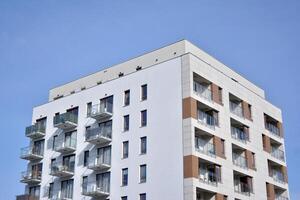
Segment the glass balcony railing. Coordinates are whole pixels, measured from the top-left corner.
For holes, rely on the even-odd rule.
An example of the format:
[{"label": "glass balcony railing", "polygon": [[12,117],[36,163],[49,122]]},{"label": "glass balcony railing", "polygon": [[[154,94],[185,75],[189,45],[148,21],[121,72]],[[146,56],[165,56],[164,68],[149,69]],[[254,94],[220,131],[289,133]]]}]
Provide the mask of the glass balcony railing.
[{"label": "glass balcony railing", "polygon": [[195,146],[196,150],[197,151],[204,154],[208,155],[212,157],[216,157],[215,149],[215,145],[214,144],[209,142],[210,143],[202,144],[204,145],[200,144],[199,144]]},{"label": "glass balcony railing", "polygon": [[108,103],[103,103],[97,104],[92,106],[90,112],[88,113],[88,117],[91,117],[97,119],[107,118],[112,116],[113,112],[113,105],[114,104],[106,102]]},{"label": "glass balcony railing", "polygon": [[212,129],[215,129],[215,127],[217,124],[217,119],[210,115],[200,110],[198,110],[198,121],[202,124],[203,124],[208,127]]},{"label": "glass balcony railing", "polygon": [[231,154],[233,155],[233,163],[237,166],[241,167],[242,168],[246,168],[244,169],[248,168],[247,165],[247,161],[245,157],[246,156],[236,154],[236,153]]},{"label": "glass balcony railing", "polygon": [[67,128],[71,128],[77,125],[78,119],[78,115],[74,115],[76,114],[69,112],[68,112],[54,116],[53,123],[55,127],[64,128],[64,127]]},{"label": "glass balcony railing", "polygon": [[45,125],[40,123],[36,123],[36,124],[26,127],[25,134],[28,137],[33,137],[44,136],[45,134],[46,129]]},{"label": "glass balcony railing", "polygon": [[275,200],[289,200],[289,198],[283,195],[275,195]]},{"label": "glass balcony railing", "polygon": [[284,161],[285,159],[284,151],[283,151],[279,149],[272,148],[271,155],[276,158],[280,160]]},{"label": "glass balcony railing", "polygon": [[27,146],[29,147],[25,147],[21,149],[20,158],[29,160],[42,159],[43,157],[43,148],[41,147],[42,148],[31,146]]},{"label": "glass balcony railing", "polygon": [[283,173],[281,171],[273,169],[271,169],[270,175],[273,179],[275,181],[281,183],[285,183],[285,179]]},{"label": "glass balcony railing", "polygon": [[24,194],[22,195],[18,195],[16,198],[16,200],[39,200],[40,199],[39,196],[37,196],[29,194]]},{"label": "glass balcony railing", "polygon": [[41,177],[42,173],[41,171],[25,171],[21,173],[21,182],[28,183],[35,182],[39,182],[41,181]]},{"label": "glass balcony railing", "polygon": [[199,180],[204,183],[210,185],[217,186],[218,182],[217,176],[215,172],[204,169],[199,169],[200,173],[199,176]]},{"label": "glass balcony railing", "polygon": [[107,142],[111,141],[112,135],[112,126],[104,126],[106,127],[101,127],[91,128],[86,130],[86,141],[98,141],[99,143],[103,142]]},{"label": "glass balcony railing", "polygon": [[238,116],[243,118],[244,117],[243,112],[242,106],[241,105],[234,102],[230,101],[230,111],[234,114]]},{"label": "glass balcony railing", "polygon": [[54,146],[54,150],[62,153],[65,152],[71,152],[76,150],[76,138],[65,138],[67,139],[63,139],[55,141]]},{"label": "glass balcony railing", "polygon": [[246,183],[242,182],[238,180],[234,180],[234,191],[241,194],[248,196],[250,196],[251,191],[250,186]]},{"label": "glass balcony railing", "polygon": [[73,175],[74,173],[75,162],[71,162],[64,164],[57,162],[55,162],[51,164],[51,168],[50,175],[56,176],[60,177],[69,176]]},{"label": "glass balcony railing", "polygon": [[275,126],[275,125],[270,123],[266,123],[265,125],[267,130],[268,130],[273,134],[280,137],[280,132],[279,128]]},{"label": "glass balcony railing", "polygon": [[94,181],[96,182],[92,182],[84,183],[82,185],[82,194],[86,196],[97,197],[101,197],[108,196],[110,193],[110,188],[109,183],[101,183]]},{"label": "glass balcony railing", "polygon": [[207,100],[212,101],[212,92],[210,88],[209,89],[209,85],[207,86],[205,86],[197,82],[194,82],[194,91],[196,94],[197,95]]},{"label": "glass balcony railing", "polygon": [[110,168],[111,162],[111,153],[109,149],[106,154],[106,152],[102,155],[98,155],[95,157],[93,157],[89,158],[88,168],[96,170],[102,170]]},{"label": "glass balcony railing", "polygon": [[235,127],[231,127],[231,134],[232,138],[240,141],[244,143],[247,143],[245,142],[249,141],[248,135],[243,131],[240,129]]}]

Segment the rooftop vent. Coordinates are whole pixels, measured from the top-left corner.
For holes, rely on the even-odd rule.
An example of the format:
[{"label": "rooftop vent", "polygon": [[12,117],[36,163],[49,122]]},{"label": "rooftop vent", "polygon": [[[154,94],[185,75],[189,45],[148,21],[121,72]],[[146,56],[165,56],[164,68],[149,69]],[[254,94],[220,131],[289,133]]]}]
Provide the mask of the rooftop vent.
[{"label": "rooftop vent", "polygon": [[143,68],[141,66],[137,66],[136,69],[136,71],[141,70]]},{"label": "rooftop vent", "polygon": [[121,72],[120,72],[119,75],[119,77],[121,77],[125,74]]}]

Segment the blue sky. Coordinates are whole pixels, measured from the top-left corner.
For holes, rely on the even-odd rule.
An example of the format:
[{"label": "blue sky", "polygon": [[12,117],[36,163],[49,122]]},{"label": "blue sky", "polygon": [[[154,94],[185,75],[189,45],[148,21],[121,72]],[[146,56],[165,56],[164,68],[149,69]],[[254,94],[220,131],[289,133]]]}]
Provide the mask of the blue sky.
[{"label": "blue sky", "polygon": [[2,161],[0,166],[1,174],[1,199],[14,199],[14,195],[23,193],[24,185],[19,183],[20,172],[25,170],[26,162],[19,159],[20,148],[27,145],[29,141],[24,136],[24,130],[26,126],[30,125],[32,108],[47,101],[48,90],[56,86],[128,59],[132,57],[184,38],[192,42],[261,87],[265,89],[268,100],[282,109],[285,124],[286,144],[291,199],[300,199],[299,171],[300,156],[296,154],[300,151],[300,125],[299,121],[300,83],[300,49],[300,3],[296,0],[283,1],[275,0],[230,0],[226,1],[218,0],[191,0],[187,1],[155,0],[142,1],[138,0],[118,0],[60,1],[56,0],[46,1],[28,0],[24,1],[0,0],[0,75],[1,95],[0,102],[2,115],[0,117],[1,128],[0,153]]}]

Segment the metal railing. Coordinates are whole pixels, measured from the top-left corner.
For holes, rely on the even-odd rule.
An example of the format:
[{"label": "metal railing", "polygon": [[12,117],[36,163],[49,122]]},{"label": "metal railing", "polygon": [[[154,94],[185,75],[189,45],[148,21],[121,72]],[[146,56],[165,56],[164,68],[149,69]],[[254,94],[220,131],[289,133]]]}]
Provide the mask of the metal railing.
[{"label": "metal railing", "polygon": [[284,161],[285,159],[284,151],[283,151],[279,149],[272,148],[271,155],[276,158],[280,160]]},{"label": "metal railing", "polygon": [[270,175],[273,179],[275,181],[281,183],[285,183],[285,180],[284,175],[281,171],[273,169],[271,169],[270,174]]},{"label": "metal railing", "polygon": [[230,111],[234,114],[240,117],[244,118],[242,106],[241,105],[234,102],[230,101]]},{"label": "metal railing", "polygon": [[92,105],[90,112],[88,113],[88,117],[93,116],[99,115],[104,113],[108,113],[112,114],[113,112],[113,105],[114,104],[106,102],[108,103],[103,103]]},{"label": "metal railing", "polygon": [[231,134],[232,138],[233,138],[242,142],[245,143],[250,140],[249,139],[249,138],[247,134],[243,131],[238,128],[234,127],[231,127]]},{"label": "metal railing", "polygon": [[204,183],[210,185],[217,186],[218,182],[218,180],[217,176],[215,172],[213,172],[206,170],[200,169],[199,180]]},{"label": "metal railing", "polygon": [[233,155],[233,163],[237,166],[247,169],[248,168],[247,165],[247,161],[245,157],[246,156],[236,154],[236,153],[231,154]]},{"label": "metal railing", "polygon": [[289,198],[285,196],[281,195],[275,195],[275,200],[289,200]]},{"label": "metal railing", "polygon": [[111,161],[111,153],[106,154],[104,153],[101,155],[99,155],[89,158],[89,161],[88,166],[90,167],[94,167],[102,165],[109,165],[110,167]]},{"label": "metal railing", "polygon": [[41,178],[42,172],[40,171],[25,171],[21,173],[21,179],[23,180],[27,180],[34,179],[41,180]]},{"label": "metal railing", "polygon": [[29,155],[43,156],[43,152],[44,152],[43,148],[38,148],[33,146],[29,146],[27,147],[21,148],[21,152],[20,155],[21,157],[25,157]]},{"label": "metal railing", "polygon": [[213,143],[209,142],[203,145],[199,144],[195,146],[196,150],[201,153],[208,155],[212,157],[216,157],[215,149],[215,145]]},{"label": "metal railing", "polygon": [[194,92],[199,96],[210,101],[212,101],[212,92],[210,88],[209,89],[209,84],[207,87],[199,83],[194,81]]},{"label": "metal railing", "polygon": [[198,121],[206,126],[207,126],[212,129],[215,129],[215,127],[217,124],[217,119],[210,115],[200,110],[198,110]]},{"label": "metal railing", "polygon": [[57,124],[62,124],[67,122],[71,122],[72,123],[77,124],[78,120],[78,115],[74,115],[76,114],[69,112],[68,112],[54,116],[53,121],[54,126],[59,125]]},{"label": "metal railing", "polygon": [[74,171],[75,166],[75,162],[71,162],[67,164],[63,164],[59,163],[57,161],[51,164],[51,174],[53,174],[59,172],[69,172],[73,173]]},{"label": "metal railing", "polygon": [[278,127],[273,124],[269,123],[266,123],[265,126],[267,130],[268,130],[275,135],[280,137],[280,131]]},{"label": "metal railing", "polygon": [[99,138],[100,137],[105,137],[111,139],[112,133],[112,126],[108,126],[106,127],[102,127],[90,128],[86,130],[86,140],[90,140]]},{"label": "metal railing", "polygon": [[44,133],[45,133],[46,128],[45,124],[39,123],[34,123],[36,124],[26,127],[25,134],[26,136],[37,132]]}]

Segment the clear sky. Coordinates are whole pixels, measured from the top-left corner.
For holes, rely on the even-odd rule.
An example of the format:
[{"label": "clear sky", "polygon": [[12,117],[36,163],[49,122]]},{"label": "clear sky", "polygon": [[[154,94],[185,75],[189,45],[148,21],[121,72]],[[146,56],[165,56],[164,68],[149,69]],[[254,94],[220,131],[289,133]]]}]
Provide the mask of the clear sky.
[{"label": "clear sky", "polygon": [[296,0],[226,0],[185,0],[180,1],[168,0],[149,0],[145,1],[137,0],[93,0],[85,1],[71,0],[67,1],[51,0],[47,1],[29,0],[0,0],[0,74],[1,96],[0,100],[1,110],[0,122],[1,126],[0,155],[1,155],[0,174],[1,179],[0,183],[1,199],[6,200],[14,199],[16,194],[21,194],[24,189],[24,185],[20,183],[20,172],[26,170],[26,162],[19,158],[20,148],[27,145],[29,141],[24,135],[24,128],[31,124],[31,113],[34,106],[47,102],[48,92],[51,88],[112,65],[184,38],[189,40],[253,82],[265,89],[267,98],[274,104],[282,108],[285,126],[287,156],[289,175],[290,193],[293,200],[300,199],[299,171],[300,161],[300,124],[299,120],[300,84],[299,74],[300,70],[300,3]]}]

